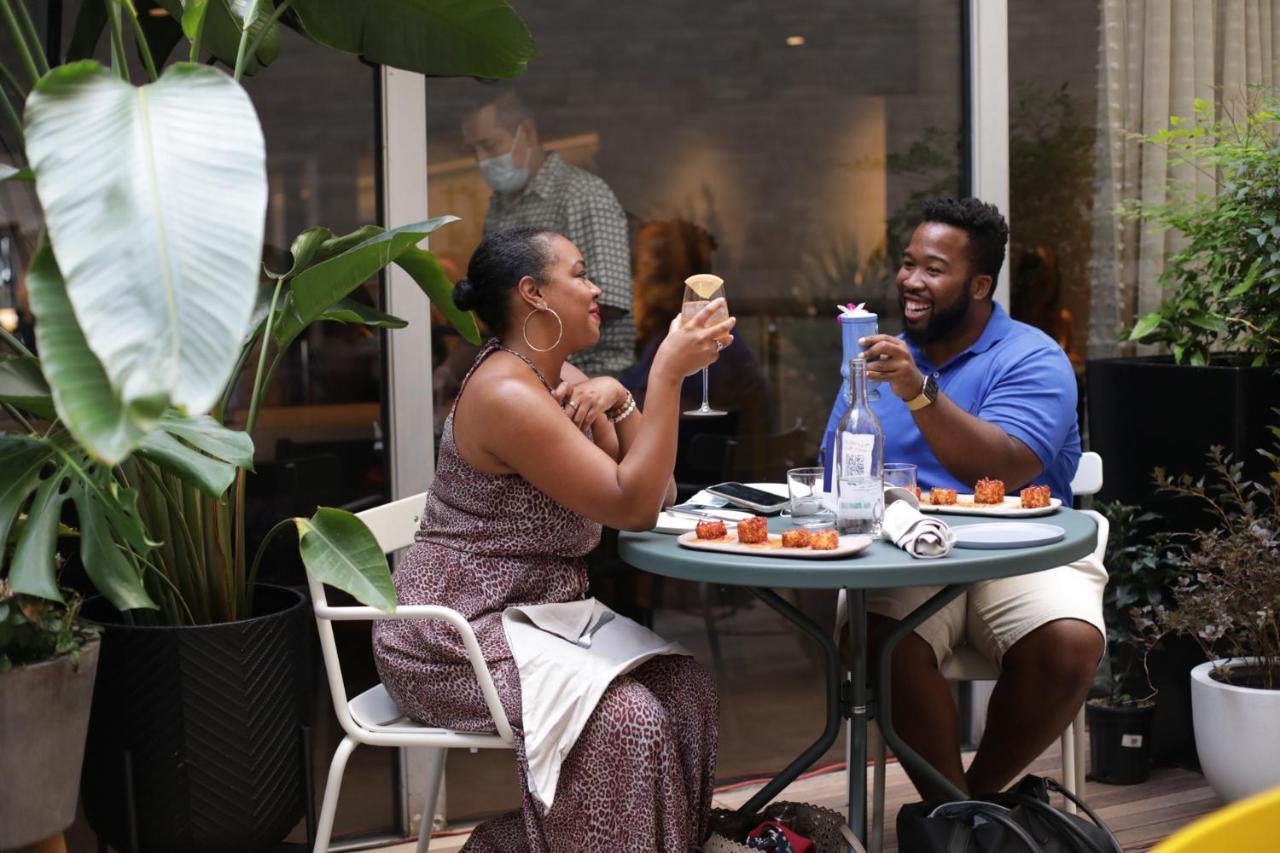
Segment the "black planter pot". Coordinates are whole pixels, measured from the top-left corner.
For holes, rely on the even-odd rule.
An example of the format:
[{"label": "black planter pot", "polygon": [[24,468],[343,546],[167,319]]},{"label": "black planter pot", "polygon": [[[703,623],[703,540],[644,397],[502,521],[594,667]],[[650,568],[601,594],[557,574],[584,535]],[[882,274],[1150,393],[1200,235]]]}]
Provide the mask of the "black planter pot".
[{"label": "black planter pot", "polygon": [[1204,471],[1207,450],[1217,443],[1245,465],[1245,474],[1265,482],[1267,461],[1255,451],[1271,447],[1272,438],[1265,427],[1278,420],[1270,410],[1280,404],[1280,373],[1269,367],[1241,367],[1215,363],[1205,366],[1177,365],[1168,357],[1093,359],[1087,363],[1087,399],[1090,447],[1104,458],[1105,475],[1100,500],[1118,500],[1162,512],[1169,520],[1171,529],[1195,529],[1207,520],[1193,503],[1154,493],[1152,470],[1159,466],[1172,473]]},{"label": "black planter pot", "polygon": [[1090,754],[1090,778],[1109,784],[1140,784],[1148,779],[1150,771],[1151,722],[1154,712],[1154,705],[1122,707],[1090,703],[1086,707],[1086,719],[1089,732]]},{"label": "black planter pot", "polygon": [[308,723],[309,647],[306,641],[307,608],[304,596],[289,588],[259,585],[255,595],[255,617],[237,622],[188,627],[137,627],[119,623],[119,616],[101,598],[85,604],[84,616],[104,626],[102,650],[93,700],[82,781],[82,800],[87,821],[99,836],[117,850],[198,853],[266,850],[284,838],[306,813],[305,727]]}]

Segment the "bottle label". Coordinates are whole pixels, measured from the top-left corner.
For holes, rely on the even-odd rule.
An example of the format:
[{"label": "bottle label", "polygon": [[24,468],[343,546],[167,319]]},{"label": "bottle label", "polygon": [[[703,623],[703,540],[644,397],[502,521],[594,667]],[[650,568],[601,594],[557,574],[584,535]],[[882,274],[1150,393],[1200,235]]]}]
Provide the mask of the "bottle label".
[{"label": "bottle label", "polygon": [[863,478],[872,476],[871,470],[875,436],[870,434],[846,433],[841,437],[841,460],[840,479]]}]

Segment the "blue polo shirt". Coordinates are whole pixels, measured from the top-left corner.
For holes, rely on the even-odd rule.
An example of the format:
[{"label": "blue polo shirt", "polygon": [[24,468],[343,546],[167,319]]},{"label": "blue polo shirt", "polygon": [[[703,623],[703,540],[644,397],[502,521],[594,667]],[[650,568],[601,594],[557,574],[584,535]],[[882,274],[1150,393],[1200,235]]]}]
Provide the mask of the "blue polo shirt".
[{"label": "blue polo shirt", "polygon": [[[920,371],[933,374],[941,391],[954,403],[979,419],[995,424],[1028,446],[1038,456],[1044,471],[1031,482],[1050,485],[1052,494],[1069,506],[1072,498],[1070,484],[1082,453],[1076,415],[1077,387],[1073,369],[1059,345],[1039,329],[1012,319],[998,303],[977,342],[942,365],[933,365],[919,348],[906,341]],[[972,492],[974,484],[958,481],[939,462],[925,440],[906,405],[883,382],[879,401],[870,402],[885,434],[885,462],[912,462],[918,466],[918,483],[924,491],[934,486],[953,488],[962,493]],[[824,436],[821,458],[826,459],[828,444],[849,404],[842,393],[833,407]],[[1027,484],[1005,484],[1010,493]]]}]

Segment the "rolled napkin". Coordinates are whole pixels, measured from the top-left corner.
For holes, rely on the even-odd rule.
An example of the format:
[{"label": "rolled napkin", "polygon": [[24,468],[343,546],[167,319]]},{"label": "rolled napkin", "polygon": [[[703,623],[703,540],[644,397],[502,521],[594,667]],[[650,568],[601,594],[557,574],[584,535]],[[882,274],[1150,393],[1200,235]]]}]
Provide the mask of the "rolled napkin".
[{"label": "rolled napkin", "polygon": [[956,536],[947,524],[938,518],[924,515],[907,500],[897,500],[886,506],[882,527],[883,538],[902,548],[914,557],[927,559],[945,557],[955,546]]}]

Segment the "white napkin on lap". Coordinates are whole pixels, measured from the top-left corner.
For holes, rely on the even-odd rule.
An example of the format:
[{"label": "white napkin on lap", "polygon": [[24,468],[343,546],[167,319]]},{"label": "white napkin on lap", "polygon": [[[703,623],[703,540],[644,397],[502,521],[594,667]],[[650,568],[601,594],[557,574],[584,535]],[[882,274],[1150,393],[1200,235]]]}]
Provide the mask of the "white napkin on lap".
[{"label": "white napkin on lap", "polygon": [[882,527],[883,538],[902,548],[916,558],[940,558],[950,553],[955,546],[956,538],[954,533],[946,523],[936,517],[925,515],[905,500],[897,500],[886,506]]}]

